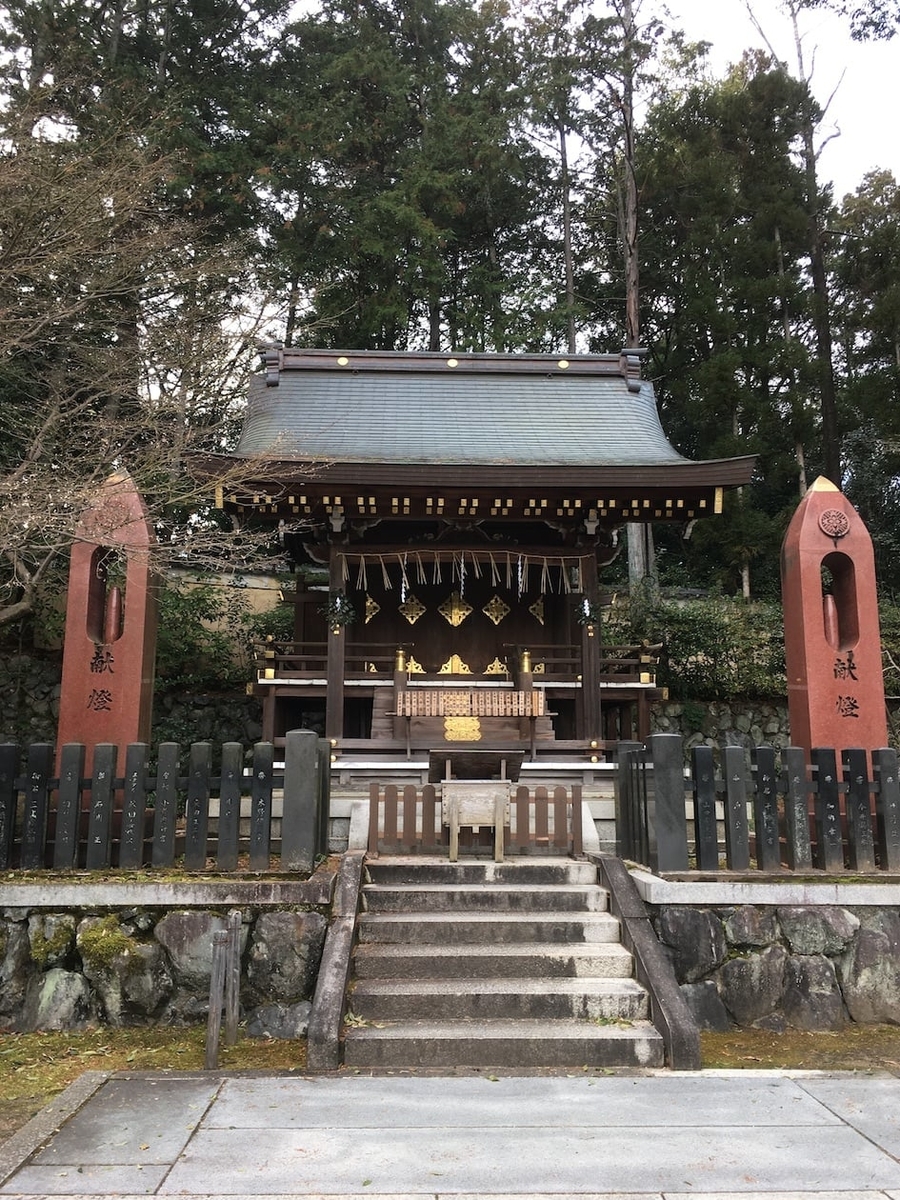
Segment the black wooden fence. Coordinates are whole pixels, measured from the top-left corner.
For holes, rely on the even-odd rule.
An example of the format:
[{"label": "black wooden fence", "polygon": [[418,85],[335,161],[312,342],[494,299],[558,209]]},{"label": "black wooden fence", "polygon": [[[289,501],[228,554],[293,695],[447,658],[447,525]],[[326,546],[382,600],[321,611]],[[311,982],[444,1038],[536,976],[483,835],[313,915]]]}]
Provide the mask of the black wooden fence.
[{"label": "black wooden fence", "polygon": [[[122,760],[115,744],[98,745],[94,750],[91,773],[85,776],[86,747],[72,743],[61,748],[57,774],[53,746],[0,743],[0,869],[169,867],[178,862],[186,871],[237,871],[243,853],[249,871],[309,871],[327,847],[331,745],[308,730],[287,733],[283,764],[275,765],[273,744],[258,743],[247,757],[241,743],[225,743],[215,755],[211,743],[194,743],[184,755],[178,743],[160,743],[154,758],[146,744],[127,745]],[[273,823],[273,798],[281,793],[281,821]]]},{"label": "black wooden fence", "polygon": [[647,745],[620,743],[617,776],[617,854],[660,871],[735,871],[852,872],[856,874],[900,871],[900,782],[896,750],[844,750],[839,759],[834,749],[814,749],[808,762],[802,749],[762,747],[752,750],[749,768],[743,748],[698,746],[693,750],[690,770],[685,772],[681,737],[667,733],[650,736]]}]

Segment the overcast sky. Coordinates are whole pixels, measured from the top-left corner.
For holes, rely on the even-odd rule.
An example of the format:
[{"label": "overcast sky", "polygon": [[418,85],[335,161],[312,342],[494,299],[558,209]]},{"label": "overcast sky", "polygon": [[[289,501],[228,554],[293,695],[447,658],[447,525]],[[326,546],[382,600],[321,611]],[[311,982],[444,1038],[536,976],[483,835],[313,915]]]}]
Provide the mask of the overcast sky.
[{"label": "overcast sky", "polygon": [[[900,112],[900,35],[888,42],[853,43],[847,21],[825,12],[803,13],[804,47],[807,70],[814,64],[812,90],[821,105],[836,92],[820,130],[820,140],[839,127],[841,135],[824,147],[820,159],[820,179],[834,182],[836,199],[856,189],[866,172],[878,167],[890,169],[900,179],[900,132],[897,125]],[[744,0],[667,0],[676,27],[683,28],[689,38],[714,43],[709,57],[718,74],[728,63],[738,60],[745,47],[763,45],[748,16]],[[795,70],[796,59],[790,22],[780,13],[779,0],[753,0],[754,12],[778,55]]]}]

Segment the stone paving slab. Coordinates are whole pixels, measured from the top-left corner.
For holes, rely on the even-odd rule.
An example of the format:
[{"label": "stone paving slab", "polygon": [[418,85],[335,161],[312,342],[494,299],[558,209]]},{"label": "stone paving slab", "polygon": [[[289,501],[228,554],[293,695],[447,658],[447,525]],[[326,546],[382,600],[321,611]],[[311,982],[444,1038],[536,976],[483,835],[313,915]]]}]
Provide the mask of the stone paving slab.
[{"label": "stone paving slab", "polygon": [[81,1089],[81,1107],[59,1105],[56,1131],[44,1112],[21,1133],[21,1166],[10,1162],[3,1197],[130,1197],[181,1194],[198,1200],[302,1197],[306,1200],[422,1200],[538,1200],[774,1200],[900,1200],[900,1124],[900,1080],[887,1077],[767,1072],[723,1072],[502,1076],[228,1076],[217,1073],[117,1075]]},{"label": "stone paving slab", "polygon": [[[50,1166],[30,1165],[23,1168],[15,1177],[15,1194],[61,1197],[72,1195],[94,1194],[118,1197],[123,1190],[142,1196],[156,1194],[170,1168],[168,1164],[146,1166],[119,1163],[78,1166]],[[0,1192],[5,1196],[9,1194],[8,1187],[4,1187]]]},{"label": "stone paving slab", "polygon": [[439,1191],[480,1193],[651,1192],[676,1187],[683,1191],[848,1190],[900,1187],[900,1165],[849,1127],[804,1128],[801,1135],[791,1126],[760,1128],[745,1127],[632,1129],[570,1128],[549,1130],[538,1125],[505,1125],[462,1136],[457,1128],[404,1128],[387,1137],[384,1128],[354,1128],[351,1142],[341,1130],[254,1129],[252,1140],[235,1138],[233,1130],[199,1130],[159,1190],[164,1195],[214,1190],[223,1196],[237,1193],[344,1192],[432,1194]]},{"label": "stone paving slab", "polygon": [[842,1119],[794,1082],[783,1078],[724,1078],[670,1075],[653,1077],[652,1087],[644,1076],[451,1078],[442,1079],[439,1088],[423,1089],[421,1077],[360,1077],[227,1080],[203,1121],[203,1127],[282,1128],[341,1127],[352,1104],[354,1125],[391,1128],[440,1126],[480,1128],[521,1123],[529,1110],[545,1126],[653,1127],[690,1124],[694,1126],[767,1125],[841,1125]]},{"label": "stone paving slab", "polygon": [[184,1148],[220,1087],[219,1078],[162,1078],[145,1079],[111,1079],[96,1093],[91,1102],[78,1111],[33,1159],[34,1164],[45,1166],[92,1164],[171,1164]]},{"label": "stone paving slab", "polygon": [[846,1075],[841,1077],[818,1080],[812,1079],[803,1082],[804,1089],[849,1125],[860,1132],[894,1156],[900,1158],[900,1078],[870,1078],[859,1076]]}]

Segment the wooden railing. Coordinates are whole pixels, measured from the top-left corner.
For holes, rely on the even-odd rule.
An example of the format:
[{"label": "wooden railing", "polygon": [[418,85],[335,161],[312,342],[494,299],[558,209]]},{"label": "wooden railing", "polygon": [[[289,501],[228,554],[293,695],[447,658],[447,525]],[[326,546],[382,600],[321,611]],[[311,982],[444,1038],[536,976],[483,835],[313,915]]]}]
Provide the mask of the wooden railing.
[{"label": "wooden railing", "polygon": [[689,772],[685,774],[680,736],[660,733],[649,738],[647,747],[620,743],[618,760],[617,853],[661,871],[785,871],[865,874],[900,870],[900,784],[897,751],[848,749],[839,758],[833,749],[814,749],[808,762],[803,749],[762,747],[752,750],[749,768],[741,747],[728,747],[717,753],[709,745],[694,748]]},{"label": "wooden railing", "polygon": [[[177,743],[161,743],[153,761],[148,746],[135,743],[125,748],[122,762],[116,745],[95,746],[91,773],[85,776],[85,746],[71,744],[61,747],[59,773],[55,774],[53,746],[35,743],[24,750],[15,743],[0,744],[0,869],[97,869],[183,866],[186,871],[224,871],[310,870],[317,856],[327,851],[330,763],[330,745],[307,730],[287,734],[284,767],[276,771],[272,744],[257,743],[248,762],[242,744],[226,743],[215,757],[210,743],[193,744],[185,757]],[[277,840],[273,833],[273,792],[282,790],[282,813]]]},{"label": "wooden railing", "polygon": [[[442,824],[440,788],[430,783],[418,789],[415,785],[382,787],[374,782],[370,788],[369,853],[444,853],[450,848],[448,830]],[[526,785],[519,785],[512,793],[510,803],[510,824],[504,831],[504,851],[510,854],[582,854],[582,798],[580,785],[573,785],[571,789],[536,787],[532,793]],[[490,852],[489,844],[483,852]]]},{"label": "wooden railing", "polygon": [[[255,663],[258,672],[273,671],[272,678],[325,677],[328,644],[270,639],[254,645]],[[600,646],[600,680],[608,682],[649,682],[644,676],[654,677],[661,646],[641,645]],[[580,646],[565,644],[533,644],[528,647],[537,676],[552,680],[572,681],[584,672]],[[359,675],[375,672],[389,676],[394,670],[397,646],[393,643],[359,643],[348,640],[345,652],[345,666],[348,674]],[[521,649],[516,647],[517,653],[509,656],[511,671]],[[405,649],[414,650],[414,643],[407,643]]]}]

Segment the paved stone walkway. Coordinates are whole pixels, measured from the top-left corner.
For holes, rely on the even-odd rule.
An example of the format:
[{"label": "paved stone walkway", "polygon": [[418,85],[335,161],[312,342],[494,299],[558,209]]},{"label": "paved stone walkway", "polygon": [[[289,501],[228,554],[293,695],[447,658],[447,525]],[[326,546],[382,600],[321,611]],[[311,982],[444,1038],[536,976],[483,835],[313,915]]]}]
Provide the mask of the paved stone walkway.
[{"label": "paved stone walkway", "polygon": [[811,1200],[900,1200],[900,1079],[885,1075],[754,1072],[663,1073],[559,1076],[277,1076],[206,1074],[87,1074],[0,1149],[0,1197],[118,1196],[255,1197],[346,1197],[522,1200],[526,1197],[651,1200],[690,1196],[704,1200]]}]

